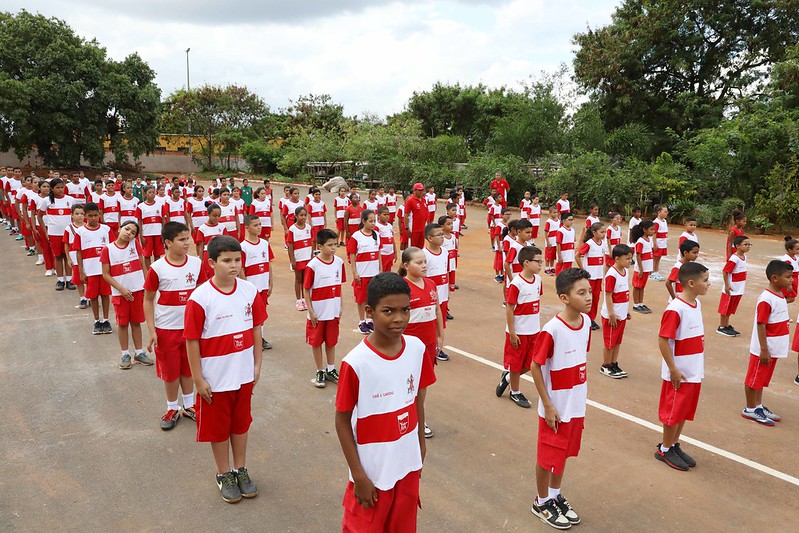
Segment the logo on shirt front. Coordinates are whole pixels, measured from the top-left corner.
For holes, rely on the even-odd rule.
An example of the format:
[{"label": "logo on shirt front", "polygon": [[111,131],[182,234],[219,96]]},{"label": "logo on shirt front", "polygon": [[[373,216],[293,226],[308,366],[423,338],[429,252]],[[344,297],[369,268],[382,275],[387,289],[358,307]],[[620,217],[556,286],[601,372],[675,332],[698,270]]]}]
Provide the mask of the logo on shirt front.
[{"label": "logo on shirt front", "polygon": [[586,371],[586,365],[581,365],[578,369],[578,374],[579,382],[582,383],[586,382],[587,378]]},{"label": "logo on shirt front", "polygon": [[192,283],[195,281],[195,277],[193,273],[192,272],[188,272],[190,273],[187,273],[185,279],[186,279],[186,283]]},{"label": "logo on shirt front", "polygon": [[182,304],[186,304],[188,300],[189,295],[189,291],[182,291],[178,293],[179,303]]},{"label": "logo on shirt front", "polygon": [[261,254],[262,258],[266,259],[267,255],[265,251],[262,251]]},{"label": "logo on shirt front", "polygon": [[252,314],[252,305],[248,303],[245,308],[245,312],[244,310],[245,316],[251,316]]},{"label": "logo on shirt front", "polygon": [[101,239],[101,244],[107,244],[107,241],[106,236],[102,236]]},{"label": "logo on shirt front", "polygon": [[435,290],[431,290],[430,293],[430,299],[432,302],[436,302],[437,300],[437,291]]},{"label": "logo on shirt front", "polygon": [[234,349],[239,350],[243,350],[244,348],[244,335],[241,333],[234,335],[233,340]]},{"label": "logo on shirt front", "polygon": [[135,256],[136,254],[136,252],[135,247],[130,247],[129,250],[129,255],[131,256]]},{"label": "logo on shirt front", "polygon": [[404,434],[407,432],[409,424],[409,412],[405,412],[397,416],[398,425],[399,433]]},{"label": "logo on shirt front", "polygon": [[407,394],[408,396],[412,396],[414,394],[415,390],[415,386],[414,377],[411,373],[406,381],[407,386],[408,386],[407,390]]},{"label": "logo on shirt front", "polygon": [[132,272],[132,267],[130,263],[128,262],[127,262],[122,265],[124,275]]}]

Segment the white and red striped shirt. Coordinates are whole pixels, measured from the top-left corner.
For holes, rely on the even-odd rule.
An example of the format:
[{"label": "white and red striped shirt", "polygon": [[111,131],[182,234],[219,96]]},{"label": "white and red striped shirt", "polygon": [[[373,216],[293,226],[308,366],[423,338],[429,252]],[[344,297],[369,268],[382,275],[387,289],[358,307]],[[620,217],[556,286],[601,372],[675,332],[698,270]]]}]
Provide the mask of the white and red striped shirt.
[{"label": "white and red striped shirt", "polygon": [[102,266],[100,262],[102,251],[111,241],[110,234],[111,232],[110,227],[104,224],[100,224],[97,228],[92,229],[85,225],[75,229],[75,247],[81,254],[84,272],[86,276],[93,276],[102,275]]},{"label": "white and red striped shirt", "polygon": [[425,202],[427,206],[428,212],[435,212],[436,208],[436,202],[437,202],[435,193],[426,193],[424,196]]},{"label": "white and red striped shirt", "polygon": [[366,199],[363,203],[364,208],[370,210],[374,211],[376,214],[379,206],[376,198],[374,200]]},{"label": "white and red striped shirt", "polygon": [[575,253],[575,232],[573,227],[568,229],[562,226],[558,228],[555,238],[557,244],[560,244],[560,252],[561,258],[564,263],[573,262]]},{"label": "white and red striped shirt", "polygon": [[[540,298],[543,293],[543,288],[541,279],[538,275],[534,275],[532,280],[527,280],[521,275],[516,275],[510,283],[507,292],[507,305],[513,306],[514,324],[514,330],[517,335],[533,335],[540,332]],[[509,331],[506,323],[506,332]]]},{"label": "white and red striped shirt", "polygon": [[787,303],[784,297],[765,289],[757,301],[750,347],[750,353],[758,357],[761,353],[761,347],[758,335],[758,324],[765,324],[767,349],[772,358],[786,358],[789,351],[789,319]]},{"label": "white and red striped shirt", "polygon": [[[143,290],[144,284],[144,276],[140,257],[143,252],[138,239],[132,239],[125,247],[121,248],[114,241],[102,249],[100,263],[110,265],[110,275],[123,287],[132,292]],[[120,292],[112,286],[112,296],[121,296]]]},{"label": "white and red striped shirt", "polygon": [[347,244],[347,254],[355,254],[355,264],[357,273],[360,277],[369,278],[376,276],[380,271],[381,266],[379,256],[379,235],[374,231],[369,235],[364,234],[362,229],[352,234]]},{"label": "white and red striped shirt", "polygon": [[310,305],[320,321],[332,320],[341,316],[342,301],[341,303],[342,283],[346,281],[346,276],[343,259],[335,255],[329,263],[324,262],[318,254],[307,264],[304,281],[304,288],[309,289],[311,294]]},{"label": "white and red striped shirt", "polygon": [[239,224],[243,224],[243,219],[244,215],[248,209],[245,202],[242,198],[230,198],[230,204],[234,205],[236,209],[236,212]]},{"label": "white and red striped shirt", "polygon": [[531,223],[534,227],[540,226],[541,212],[541,208],[540,204],[531,204],[528,210],[529,214],[529,219]]},{"label": "white and red striped shirt", "polygon": [[70,181],[65,184],[65,193],[75,199],[75,203],[84,204],[86,203],[86,199],[90,196],[90,190],[83,184],[79,182],[77,184]]},{"label": "white and red striped shirt", "polygon": [[556,204],[556,207],[559,215],[566,212],[570,212],[570,201],[568,200],[559,199]]},{"label": "white and red striped shirt", "polygon": [[[659,337],[667,338],[673,357],[676,368],[686,376],[685,382],[692,383],[700,383],[704,376],[704,329],[701,310],[701,303],[698,299],[693,306],[678,297],[669,303],[662,317]],[[661,376],[663,380],[671,381],[668,365],[663,360],[662,365]]]},{"label": "white and red striped shirt", "polygon": [[386,197],[386,204],[385,204],[388,209],[390,213],[396,213],[397,209],[397,198],[396,194],[387,194]]},{"label": "white and red striped shirt", "polygon": [[614,246],[621,244],[622,235],[622,231],[620,226],[615,226],[615,228],[612,224],[607,227],[606,233],[606,238],[608,243],[608,247],[611,253]]},{"label": "white and red striped shirt", "polygon": [[[588,239],[581,247],[578,252],[582,257],[583,265],[583,269],[589,273],[591,280],[602,279],[604,272],[605,254],[604,241],[598,243],[593,239]],[[594,295],[595,298],[600,295]]]},{"label": "white and red striped shirt", "polygon": [[272,228],[272,209],[271,198],[263,201],[254,198],[250,207],[250,214],[259,217],[263,228]]},{"label": "white and red striped shirt", "polygon": [[62,244],[67,245],[67,247],[69,258],[73,265],[77,265],[77,248],[75,244],[76,232],[78,227],[71,223],[70,223],[64,233],[62,240]]},{"label": "white and red striped shirt", "polygon": [[556,247],[556,238],[558,230],[560,227],[560,221],[552,218],[548,218],[544,225],[544,231],[549,247]]},{"label": "white and red striped shirt", "polygon": [[245,239],[241,241],[243,270],[247,280],[254,284],[259,291],[264,291],[269,289],[270,285],[270,263],[274,258],[274,254],[268,241],[260,237],[257,243],[253,243]]},{"label": "white and red striped shirt", "polygon": [[387,199],[385,195],[381,195],[377,194],[379,195],[376,195],[376,199],[378,207],[386,206],[387,202]]},{"label": "white and red striped shirt", "polygon": [[172,330],[184,330],[185,309],[190,296],[197,286],[203,283],[206,279],[201,260],[194,256],[186,256],[185,260],[182,265],[176,265],[169,262],[165,256],[152,263],[145,279],[144,288],[149,291],[157,292],[155,300],[154,311],[155,327],[159,329]]},{"label": "white and red striped shirt", "polygon": [[100,200],[102,196],[105,196],[105,193],[99,193],[92,191],[91,194],[90,198],[92,203],[99,206]]},{"label": "white and red striped shirt", "polygon": [[191,197],[186,200],[186,211],[190,214],[191,218],[192,227],[196,229],[206,223],[208,219],[208,211],[204,199],[197,200],[193,197]]},{"label": "white and red striped shirt", "polygon": [[227,205],[218,204],[220,208],[221,212],[218,223],[225,227],[228,233],[232,235],[235,235],[237,231],[237,218],[238,210],[236,206],[231,200]]},{"label": "white and red striped shirt", "polygon": [[308,223],[302,228],[298,228],[295,223],[288,229],[287,238],[287,244],[293,245],[294,258],[296,263],[308,262],[311,259],[313,250],[313,244],[311,238],[311,227]]},{"label": "white and red striped shirt", "polygon": [[666,219],[656,218],[653,220],[655,231],[655,242],[658,249],[667,249],[668,243],[668,225]]},{"label": "white and red striped shirt", "polygon": [[283,204],[281,208],[281,215],[285,217],[287,226],[290,226],[294,224],[296,220],[296,209],[300,207],[305,207],[305,204],[301,201],[294,202],[289,199],[283,199]]},{"label": "white and red striped shirt", "polygon": [[344,198],[338,196],[334,198],[334,203],[336,214],[336,219],[344,219],[346,211],[350,204],[349,198],[345,196]]},{"label": "white and red striped shirt", "polygon": [[530,219],[530,212],[532,205],[532,201],[528,199],[522,199],[520,203],[520,219]]},{"label": "white and red striped shirt", "polygon": [[55,198],[51,201],[49,197],[44,197],[39,206],[39,211],[44,213],[43,219],[46,226],[48,235],[62,237],[67,227],[71,221],[71,208],[74,202],[73,198],[65,195],[61,198]]},{"label": "white and red striped shirt", "polygon": [[[587,315],[581,313],[582,325],[575,329],[567,324],[557,315],[544,325],[538,337],[532,359],[540,365],[546,390],[563,423],[568,422],[575,418],[584,418],[587,396],[587,382],[586,355],[590,347],[591,321]],[[545,418],[543,402],[539,398],[538,407],[539,417]]]},{"label": "white and red striped shirt", "polygon": [[419,441],[416,399],[418,391],[436,382],[430,358],[424,357],[425,346],[418,338],[403,334],[403,348],[396,356],[390,357],[379,352],[365,339],[352,349],[342,361],[336,399],[336,411],[341,412],[352,412],[352,427],[356,442],[358,456],[364,471],[375,487],[381,490],[390,490],[409,473],[422,469],[422,459]]},{"label": "white and red striped shirt", "polygon": [[423,250],[425,254],[427,262],[427,278],[431,279],[435,284],[437,289],[439,305],[449,300],[449,256],[442,247],[436,255],[426,247]]},{"label": "white and red striped shirt", "polygon": [[[747,259],[745,255],[742,259],[736,254],[732,254],[728,259],[723,268],[723,272],[727,273],[729,282],[731,296],[744,294],[747,276]],[[724,287],[722,284],[722,291]]]},{"label": "white and red striped shirt", "polygon": [[311,227],[321,228],[325,226],[325,216],[327,212],[326,204],[322,201],[318,201],[311,200],[308,205]]},{"label": "white and red striped shirt", "polygon": [[133,221],[138,223],[137,216],[137,207],[140,202],[138,198],[134,197],[127,199],[122,196],[118,198],[119,208],[119,223],[120,225],[128,221]]},{"label": "white and red striped shirt", "polygon": [[207,247],[213,238],[222,235],[226,235],[227,233],[226,229],[219,223],[210,226],[207,222],[201,225],[197,230],[199,240],[205,245],[205,253],[207,253]]},{"label": "white and red striped shirt", "polygon": [[690,240],[699,244],[698,235],[689,233],[684,230],[678,238],[678,248],[677,253],[679,258],[680,250],[679,252],[679,247],[685,240]]},{"label": "white and red striped shirt", "polygon": [[600,218],[592,215],[588,215],[585,222],[585,228],[589,228],[595,223],[600,222]]},{"label": "white and red striped shirt", "polygon": [[212,279],[193,290],[186,307],[184,337],[189,340],[199,340],[202,376],[209,384],[213,392],[221,392],[241,389],[241,385],[254,381],[254,327],[261,326],[266,319],[266,307],[254,284],[236,278],[233,289],[226,293],[216,287]]},{"label": "white and red striped shirt", "polygon": [[380,241],[380,249],[381,255],[394,255],[395,250],[394,243],[394,235],[392,226],[389,224],[381,224],[380,222],[376,222],[375,230],[377,231]]},{"label": "white and red striped shirt", "polygon": [[101,195],[98,204],[98,206],[103,215],[103,219],[105,223],[109,223],[118,224],[120,217],[120,196],[116,194],[112,195],[105,194]]},{"label": "white and red striped shirt", "polygon": [[185,224],[186,203],[184,199],[174,200],[170,197],[165,201],[165,216],[168,217],[168,221],[184,223]]},{"label": "white and red striped shirt", "polygon": [[640,237],[636,243],[634,252],[641,255],[640,261],[636,260],[635,265],[635,271],[639,273],[653,272],[653,243],[651,238],[645,237]]},{"label": "white and red striped shirt", "polygon": [[635,226],[639,225],[642,221],[642,219],[638,217],[631,217],[628,224],[628,245],[633,246],[636,244],[631,241],[632,235],[632,230]]},{"label": "white and red striped shirt", "polygon": [[[613,312],[618,320],[626,320],[629,314],[629,291],[628,272],[626,268],[621,272],[614,266],[609,268],[604,280],[604,293],[612,293],[611,297],[613,308]],[[605,299],[605,294],[594,295],[595,298],[602,298],[601,316],[606,319],[609,319],[609,311]]]},{"label": "white and red striped shirt", "polygon": [[[447,252],[449,264],[448,266],[450,273],[456,270],[458,251],[458,241],[457,234],[453,231],[448,238],[445,234],[441,247]],[[457,220],[456,218],[453,223]]]},{"label": "white and red striped shirt", "polygon": [[406,282],[410,288],[410,315],[409,322],[404,333],[416,337],[422,341],[429,350],[434,349],[436,344],[438,295],[435,283],[428,278],[422,278],[422,288],[406,278]]},{"label": "white and red striped shirt", "polygon": [[136,208],[137,210],[137,217],[141,219],[142,227],[142,236],[160,236],[161,234],[164,218],[164,208],[162,204],[156,201],[149,203],[145,201],[138,204]]},{"label": "white and red striped shirt", "polygon": [[504,261],[510,265],[511,273],[516,276],[523,271],[523,267],[518,260],[518,253],[524,246],[516,240],[511,238],[503,241],[503,245],[506,241],[508,244],[508,250],[504,254]]}]

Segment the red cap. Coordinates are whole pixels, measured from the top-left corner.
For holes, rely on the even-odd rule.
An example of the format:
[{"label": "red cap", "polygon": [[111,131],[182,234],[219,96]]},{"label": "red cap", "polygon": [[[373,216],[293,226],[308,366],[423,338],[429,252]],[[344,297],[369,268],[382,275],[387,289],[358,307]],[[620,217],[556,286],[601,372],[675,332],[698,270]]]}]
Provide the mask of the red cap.
[{"label": "red cap", "polygon": [[413,185],[413,190],[423,190],[425,189],[423,184],[418,182]]}]

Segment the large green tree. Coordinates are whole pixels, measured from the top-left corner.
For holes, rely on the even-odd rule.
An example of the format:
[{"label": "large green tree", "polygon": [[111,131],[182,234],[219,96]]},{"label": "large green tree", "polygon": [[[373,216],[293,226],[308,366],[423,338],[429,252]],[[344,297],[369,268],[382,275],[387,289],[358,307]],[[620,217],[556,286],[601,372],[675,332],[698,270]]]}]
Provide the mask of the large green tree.
[{"label": "large green tree", "polygon": [[614,14],[610,25],[575,35],[574,42],[578,47],[574,62],[575,80],[599,102],[606,130],[611,130],[632,122],[644,125],[656,136],[657,149],[668,149],[675,138],[669,130],[679,135],[690,134],[702,128],[713,127],[721,121],[731,102],[761,90],[770,65],[782,59],[787,47],[799,39],[799,0],[625,0]]},{"label": "large green tree", "polygon": [[47,165],[78,166],[83,157],[93,165],[102,164],[104,157],[104,141],[110,141],[117,161],[127,160],[128,152],[136,158],[153,150],[157,140],[157,125],[160,102],[160,91],[154,82],[155,72],[135,53],[118,62],[107,58],[105,50],[95,41],[84,41],[63,21],[23,11],[16,14],[0,13],[0,150],[13,150],[22,159],[35,147]]}]

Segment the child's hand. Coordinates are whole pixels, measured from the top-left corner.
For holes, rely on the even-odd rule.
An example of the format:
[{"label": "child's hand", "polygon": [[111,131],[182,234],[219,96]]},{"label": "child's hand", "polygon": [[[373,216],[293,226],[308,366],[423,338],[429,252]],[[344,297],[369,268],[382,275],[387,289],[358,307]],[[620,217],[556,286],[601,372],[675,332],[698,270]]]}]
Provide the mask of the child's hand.
[{"label": "child's hand", "polygon": [[730,295],[731,291],[731,289],[729,285],[725,285],[724,292],[725,294]]},{"label": "child's hand", "polygon": [[318,317],[314,311],[309,306],[308,310],[309,316],[309,320],[313,328],[316,328],[318,323]]},{"label": "child's hand", "polygon": [[129,301],[133,301],[135,299],[134,298],[131,291],[123,287],[121,291],[120,290],[120,295],[125,299]]},{"label": "child's hand", "polygon": [[261,368],[261,364],[256,364],[254,369],[254,373],[253,386],[254,388],[256,386],[260,378]]},{"label": "child's hand", "polygon": [[765,365],[769,365],[771,360],[771,357],[769,352],[767,348],[763,347],[762,349],[761,347],[761,353],[759,357],[760,361],[760,364]]},{"label": "child's hand", "polygon": [[206,380],[202,379],[200,381],[195,383],[195,388],[197,392],[207,403],[212,404],[212,395],[213,395],[210,384]]},{"label": "child's hand", "polygon": [[509,334],[509,339],[514,349],[518,349],[520,344],[520,340],[517,334],[515,332]]},{"label": "child's hand", "polygon": [[557,426],[560,421],[560,417],[558,412],[554,405],[550,404],[547,406],[545,406],[545,420],[548,426],[555,431],[557,431]]},{"label": "child's hand", "polygon": [[378,499],[378,494],[376,489],[370,479],[364,477],[363,479],[354,481],[354,495],[358,503],[365,509],[373,508]]},{"label": "child's hand", "polygon": [[679,390],[682,380],[686,380],[686,377],[679,369],[675,368],[670,370],[670,380],[675,390]]},{"label": "child's hand", "polygon": [[296,262],[295,260],[291,260],[290,262],[292,271],[295,271],[296,273]]},{"label": "child's hand", "polygon": [[158,343],[157,334],[151,334],[150,337],[147,347],[147,349],[150,353],[154,353],[154,348],[157,347]]},{"label": "child's hand", "polygon": [[610,311],[608,312],[609,316],[608,320],[609,324],[612,328],[616,328],[617,326],[617,318],[614,312]]},{"label": "child's hand", "polygon": [[353,275],[353,281],[358,283],[359,286],[360,284],[360,276],[356,271]]}]

